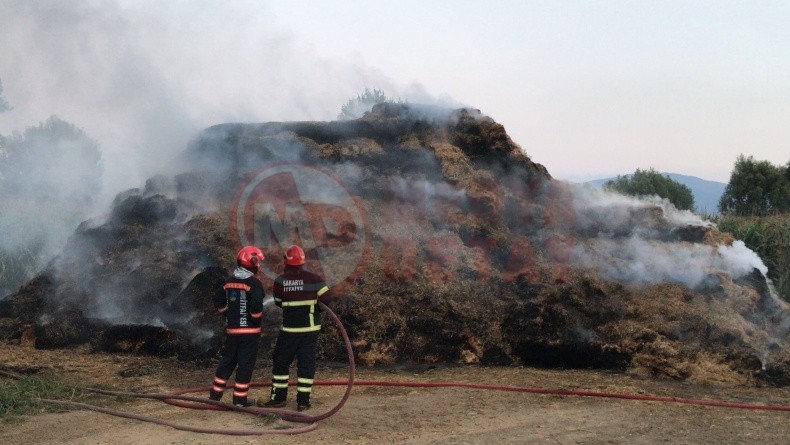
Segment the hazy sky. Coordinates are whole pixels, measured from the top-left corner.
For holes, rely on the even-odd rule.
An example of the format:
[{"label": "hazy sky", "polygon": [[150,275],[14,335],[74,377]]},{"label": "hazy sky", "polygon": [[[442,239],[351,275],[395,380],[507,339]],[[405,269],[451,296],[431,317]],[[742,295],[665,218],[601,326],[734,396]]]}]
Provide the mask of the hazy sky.
[{"label": "hazy sky", "polygon": [[499,121],[534,161],[544,164],[554,177],[579,181],[650,168],[726,182],[737,156],[742,153],[780,165],[790,160],[790,7],[789,1],[232,1],[70,1],[0,0],[0,73],[5,97],[14,110],[0,114],[0,135],[37,124],[53,114],[75,124],[99,141],[105,154],[105,172],[110,190],[136,185],[156,170],[167,170],[170,158],[202,127],[229,121],[332,120],[344,102],[367,87],[383,89],[387,95],[410,101],[472,106]]}]

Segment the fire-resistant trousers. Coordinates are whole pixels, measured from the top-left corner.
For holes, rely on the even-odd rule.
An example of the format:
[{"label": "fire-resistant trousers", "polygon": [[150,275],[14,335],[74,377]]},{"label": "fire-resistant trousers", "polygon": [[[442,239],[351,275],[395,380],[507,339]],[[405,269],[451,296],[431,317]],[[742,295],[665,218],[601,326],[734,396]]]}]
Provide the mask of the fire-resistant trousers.
[{"label": "fire-resistant trousers", "polygon": [[211,395],[213,399],[219,400],[227,382],[234,370],[236,371],[233,396],[233,404],[240,404],[246,403],[250,383],[259,348],[260,334],[246,334],[242,335],[227,335],[224,346],[221,359],[216,371]]},{"label": "fire-resistant trousers", "polygon": [[272,385],[271,400],[278,401],[283,401],[287,400],[289,369],[295,357],[297,361],[297,405],[309,405],[313,382],[316,370],[316,350],[319,331],[307,333],[292,333],[280,331],[276,341],[273,354]]}]

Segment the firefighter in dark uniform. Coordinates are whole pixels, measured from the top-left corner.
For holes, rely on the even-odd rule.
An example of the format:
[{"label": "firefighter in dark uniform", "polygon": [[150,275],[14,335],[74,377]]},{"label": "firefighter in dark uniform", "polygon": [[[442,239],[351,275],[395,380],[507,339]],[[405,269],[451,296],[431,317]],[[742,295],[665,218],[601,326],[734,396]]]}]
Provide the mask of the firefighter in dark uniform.
[{"label": "firefighter in dark uniform", "polygon": [[214,308],[226,317],[226,337],[221,359],[216,371],[209,397],[212,400],[220,401],[228,380],[235,369],[236,373],[233,388],[233,405],[250,406],[247,400],[249,386],[258,352],[261,332],[261,323],[264,305],[264,292],[262,284],[255,276],[258,271],[258,266],[264,257],[262,250],[254,246],[246,246],[237,253],[237,267],[231,276],[213,297]]},{"label": "firefighter in dark uniform", "polygon": [[299,246],[293,245],[284,254],[284,273],[275,279],[273,290],[275,304],[282,308],[282,325],[275,344],[273,355],[272,386],[269,400],[259,399],[257,405],[273,408],[280,408],[286,405],[289,380],[289,369],[295,357],[297,361],[297,408],[300,412],[311,407],[310,400],[316,367],[316,354],[317,342],[321,327],[321,310],[317,302],[328,304],[332,298],[331,292],[321,277],[302,268],[305,263],[305,253]]}]

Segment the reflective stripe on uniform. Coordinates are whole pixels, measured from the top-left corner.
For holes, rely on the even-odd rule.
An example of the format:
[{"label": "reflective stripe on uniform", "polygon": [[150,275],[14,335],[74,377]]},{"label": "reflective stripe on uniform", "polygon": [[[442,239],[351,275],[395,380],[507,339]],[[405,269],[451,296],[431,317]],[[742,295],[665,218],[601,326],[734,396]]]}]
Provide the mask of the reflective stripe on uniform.
[{"label": "reflective stripe on uniform", "polygon": [[300,300],[296,301],[282,301],[282,306],[284,307],[305,306],[313,306],[318,303],[317,302],[316,300]]},{"label": "reflective stripe on uniform", "polygon": [[254,313],[250,313],[251,317],[254,318],[261,318],[263,314],[263,312],[256,312]]},{"label": "reflective stripe on uniform", "polygon": [[224,290],[230,289],[234,289],[243,290],[247,292],[251,291],[251,287],[243,283],[228,283],[223,286]]},{"label": "reflective stripe on uniform", "polygon": [[323,286],[320,290],[317,291],[317,295],[320,297],[321,296],[328,291],[329,291],[329,288],[327,286]]},{"label": "reflective stripe on uniform", "polygon": [[213,382],[213,388],[212,386],[213,391],[222,393],[225,390],[226,380],[224,380],[216,376],[215,375]]},{"label": "reflective stripe on uniform", "polygon": [[259,327],[248,327],[246,328],[227,328],[226,331],[227,334],[237,334],[235,335],[242,334],[257,334],[261,333],[261,328]]},{"label": "reflective stripe on uniform", "polygon": [[234,388],[240,390],[244,390],[249,388],[249,383],[243,384],[245,383],[240,383],[236,382],[234,385]]},{"label": "reflective stripe on uniform", "polygon": [[309,325],[304,327],[293,327],[281,326],[281,330],[285,332],[299,333],[319,331],[321,328],[321,324],[315,324],[315,308],[317,304],[317,300],[299,300],[297,301],[283,301],[281,305],[284,307],[298,307],[309,306],[308,321]]},{"label": "reflective stripe on uniform", "polygon": [[288,388],[289,380],[289,376],[290,375],[287,374],[283,375],[272,375],[272,387],[275,388]]},{"label": "reflective stripe on uniform", "polygon": [[233,394],[234,397],[247,397],[248,395],[248,391],[242,391],[244,392],[238,391],[234,391]]},{"label": "reflective stripe on uniform", "polygon": [[312,326],[299,328],[295,328],[282,326],[281,330],[285,332],[295,333],[299,333],[319,331],[321,329],[321,325],[314,325]]},{"label": "reflective stripe on uniform", "polygon": [[299,377],[297,381],[298,385],[297,386],[297,392],[307,393],[311,393],[312,389],[312,385],[314,380],[310,378]]},{"label": "reflective stripe on uniform", "polygon": [[225,313],[227,311],[228,307],[226,306],[218,309],[216,310],[220,313]]}]

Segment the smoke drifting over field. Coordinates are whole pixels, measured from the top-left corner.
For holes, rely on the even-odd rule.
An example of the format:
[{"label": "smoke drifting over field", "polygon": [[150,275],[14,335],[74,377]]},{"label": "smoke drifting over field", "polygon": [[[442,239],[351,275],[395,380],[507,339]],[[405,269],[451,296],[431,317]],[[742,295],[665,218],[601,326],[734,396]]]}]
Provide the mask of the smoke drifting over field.
[{"label": "smoke drifting over field", "polygon": [[105,190],[108,202],[120,190],[136,186],[155,173],[174,173],[181,167],[173,161],[198,131],[219,122],[314,120],[334,120],[344,102],[371,85],[384,90],[388,96],[423,102],[436,101],[418,85],[398,86],[373,68],[325,59],[293,39],[287,30],[275,28],[272,13],[258,2],[202,2],[198,5],[179,2],[113,1],[95,2],[35,2],[12,0],[0,3],[0,41],[5,42],[0,57],[0,78],[3,82],[5,99],[15,107],[0,118],[0,135],[35,124],[55,115],[82,128],[102,146],[105,162]]},{"label": "smoke drifting over field", "polygon": [[713,224],[700,218],[689,211],[678,210],[667,201],[657,197],[637,199],[601,190],[579,186],[574,193],[574,204],[578,229],[595,235],[586,242],[579,243],[574,250],[574,262],[582,267],[596,270],[608,278],[627,283],[650,284],[664,282],[677,282],[694,289],[710,284],[711,273],[722,272],[737,279],[750,274],[757,268],[764,276],[768,270],[757,254],[746,247],[742,241],[736,240],[730,244],[696,243],[682,239],[682,234],[675,236],[679,231],[695,230],[703,241],[704,234],[714,228]]},{"label": "smoke drifting over field", "polygon": [[[54,204],[41,212],[41,193],[24,194],[26,190],[3,189],[0,244],[32,245],[37,235],[27,230],[33,220],[45,235],[46,255],[39,255],[38,248],[22,263],[17,249],[9,254],[18,266],[15,275],[27,276],[52,257],[82,218],[103,215],[118,192],[141,185],[154,174],[171,175],[191,170],[179,156],[199,131],[219,122],[322,120],[335,119],[343,103],[369,85],[384,89],[389,96],[428,101],[433,99],[419,85],[399,86],[374,69],[322,58],[312,50],[296,42],[286,30],[274,27],[272,13],[258,2],[158,2],[134,1],[66,2],[12,0],[0,2],[0,86],[0,162],[5,162],[2,139],[46,121],[51,115],[76,126],[99,145],[102,167],[88,174],[99,173],[100,188],[89,190],[96,207],[82,205],[76,218],[51,218],[47,211],[71,207],[66,198],[56,202],[62,193],[81,187],[80,178],[73,177],[91,162],[77,166],[60,162],[61,172],[42,172],[35,165],[23,167],[27,173],[35,171],[60,185],[47,199]],[[46,158],[38,166],[51,164],[54,159]],[[18,287],[16,281],[0,295]]]}]

